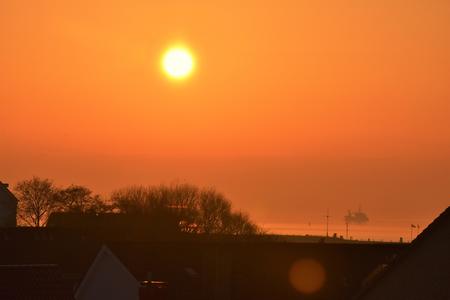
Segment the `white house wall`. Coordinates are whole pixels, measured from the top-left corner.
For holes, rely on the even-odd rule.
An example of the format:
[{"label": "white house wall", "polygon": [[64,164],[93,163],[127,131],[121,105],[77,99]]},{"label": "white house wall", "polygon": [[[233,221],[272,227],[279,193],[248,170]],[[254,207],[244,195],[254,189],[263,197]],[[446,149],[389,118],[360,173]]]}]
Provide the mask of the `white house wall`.
[{"label": "white house wall", "polygon": [[139,283],[134,277],[109,249],[103,246],[79,287],[75,295],[75,300],[96,300],[100,299],[119,300],[139,300]]}]

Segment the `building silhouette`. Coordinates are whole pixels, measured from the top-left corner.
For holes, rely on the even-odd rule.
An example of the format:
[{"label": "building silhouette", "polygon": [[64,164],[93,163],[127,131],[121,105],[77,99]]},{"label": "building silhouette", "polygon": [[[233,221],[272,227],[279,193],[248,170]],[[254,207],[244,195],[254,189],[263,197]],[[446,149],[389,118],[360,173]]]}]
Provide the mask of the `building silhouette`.
[{"label": "building silhouette", "polygon": [[18,201],[12,192],[8,189],[9,185],[0,181],[0,227],[15,227],[17,224],[16,218]]},{"label": "building silhouette", "polygon": [[411,243],[406,252],[401,255],[390,264],[384,265],[373,272],[372,279],[365,283],[365,287],[356,299],[360,300],[391,299],[408,299],[412,300],[427,299],[431,300],[438,299],[450,299],[450,260],[449,256],[450,252],[450,207],[449,207],[437,218]]}]

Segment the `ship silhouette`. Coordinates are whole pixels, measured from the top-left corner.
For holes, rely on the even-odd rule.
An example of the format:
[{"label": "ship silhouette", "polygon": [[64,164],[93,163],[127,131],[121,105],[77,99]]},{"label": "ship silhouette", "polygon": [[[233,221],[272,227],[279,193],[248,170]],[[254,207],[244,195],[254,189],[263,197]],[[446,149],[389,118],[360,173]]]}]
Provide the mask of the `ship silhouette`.
[{"label": "ship silhouette", "polygon": [[346,223],[349,224],[364,224],[368,222],[369,220],[367,214],[361,211],[361,208],[359,208],[357,212],[353,212],[350,210],[348,210],[348,214],[344,217]]}]

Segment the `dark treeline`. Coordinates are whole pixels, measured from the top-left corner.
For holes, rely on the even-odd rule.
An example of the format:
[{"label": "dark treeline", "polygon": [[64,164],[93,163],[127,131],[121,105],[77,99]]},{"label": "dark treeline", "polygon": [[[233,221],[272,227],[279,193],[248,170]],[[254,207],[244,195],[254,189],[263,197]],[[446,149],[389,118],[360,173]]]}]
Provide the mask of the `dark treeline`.
[{"label": "dark treeline", "polygon": [[133,186],[115,190],[108,198],[104,198],[84,186],[78,185],[72,185],[65,187],[57,187],[51,180],[35,177],[18,182],[14,188],[15,194],[19,201],[18,206],[19,225],[38,227],[46,226],[52,213],[88,216],[128,216],[140,220],[144,219],[148,220],[147,224],[174,224],[178,232],[193,233],[243,235],[257,234],[261,232],[257,225],[251,221],[247,215],[241,212],[233,211],[231,202],[213,188],[201,188],[191,184],[183,183],[176,183],[168,185]]}]

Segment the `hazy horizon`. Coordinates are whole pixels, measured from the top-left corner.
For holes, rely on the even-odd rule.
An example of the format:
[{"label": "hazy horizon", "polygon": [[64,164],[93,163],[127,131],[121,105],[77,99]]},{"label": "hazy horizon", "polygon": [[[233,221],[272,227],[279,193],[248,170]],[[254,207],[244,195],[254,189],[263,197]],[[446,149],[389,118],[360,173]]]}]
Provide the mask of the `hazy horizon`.
[{"label": "hazy horizon", "polygon": [[[394,166],[387,169],[384,164],[379,165],[379,160],[363,159],[357,168],[354,164],[351,170],[345,167],[345,162],[340,158],[330,159],[320,164],[310,158],[299,165],[293,165],[290,158],[267,159],[229,158],[218,161],[209,159],[208,167],[198,168],[198,160],[191,159],[188,164],[168,158],[160,159],[158,164],[141,161],[133,157],[116,159],[114,163],[109,163],[111,158],[97,157],[96,164],[90,166],[82,165],[70,161],[63,164],[51,164],[55,157],[40,158],[41,159],[27,165],[7,163],[5,169],[10,169],[12,176],[1,180],[11,184],[11,189],[17,181],[35,176],[52,179],[57,187],[73,184],[83,184],[106,198],[116,189],[132,185],[155,185],[187,182],[205,187],[214,187],[232,201],[234,209],[248,213],[252,219],[271,233],[290,234],[312,234],[325,235],[325,216],[328,208],[330,214],[329,231],[331,236],[334,232],[345,237],[345,224],[344,217],[349,210],[355,211],[360,208],[369,216],[369,222],[364,225],[350,225],[350,236],[359,239],[372,239],[390,241],[397,241],[401,235],[405,241],[409,240],[411,224],[420,225],[422,230],[440,214],[448,205],[445,194],[441,194],[442,203],[432,206],[427,205],[427,196],[433,191],[427,187],[420,188],[420,183],[429,177],[430,173],[419,174],[411,169],[398,169]],[[434,174],[435,190],[445,187],[446,178]],[[373,181],[373,172],[381,172],[387,176],[382,180]],[[395,198],[408,197],[412,201],[405,206]],[[416,186],[409,194],[404,193],[405,186]],[[41,170],[45,167],[47,171],[39,174],[27,170]],[[64,170],[66,174],[58,178],[54,176]],[[130,168],[134,168],[135,172],[126,172]],[[311,222],[312,229],[306,225]]]},{"label": "hazy horizon", "polygon": [[[103,195],[126,185],[170,183],[177,180],[203,186],[214,186],[232,201],[235,208],[246,212],[259,224],[321,224],[328,208],[333,222],[341,222],[348,209],[355,210],[360,206],[370,217],[369,225],[402,228],[404,222],[407,240],[409,224],[426,225],[449,205],[450,187],[450,1],[393,0],[387,1],[314,1],[282,0],[275,3],[252,0],[240,1],[166,1],[162,3],[143,1],[18,1],[0,2],[0,180],[13,184],[34,175],[54,180],[57,185],[82,184]],[[184,81],[169,79],[160,67],[161,57],[168,48],[180,42],[188,46],[196,58],[196,71]]]}]

